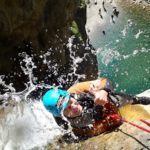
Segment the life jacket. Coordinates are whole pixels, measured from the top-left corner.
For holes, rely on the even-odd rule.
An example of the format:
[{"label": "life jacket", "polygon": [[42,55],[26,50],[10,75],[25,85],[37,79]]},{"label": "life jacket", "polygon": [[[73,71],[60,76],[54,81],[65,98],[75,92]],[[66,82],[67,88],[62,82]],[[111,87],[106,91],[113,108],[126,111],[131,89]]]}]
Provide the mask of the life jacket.
[{"label": "life jacket", "polygon": [[[105,103],[104,109],[103,116],[100,116],[101,119],[99,121],[99,119],[94,120],[91,125],[84,127],[73,127],[73,131],[76,136],[89,137],[101,134],[101,133],[109,131],[117,127],[122,124],[121,120],[119,119],[115,119],[115,120],[110,117],[113,114],[120,116],[118,109],[113,103],[109,102],[106,105]],[[86,82],[82,82],[75,85],[69,89],[67,90],[71,93],[77,93],[77,94],[81,92],[87,92],[90,86],[91,82],[92,81],[88,81]],[[103,85],[99,85],[103,88],[105,86],[106,82],[106,80],[104,79],[99,79],[101,84]]]}]

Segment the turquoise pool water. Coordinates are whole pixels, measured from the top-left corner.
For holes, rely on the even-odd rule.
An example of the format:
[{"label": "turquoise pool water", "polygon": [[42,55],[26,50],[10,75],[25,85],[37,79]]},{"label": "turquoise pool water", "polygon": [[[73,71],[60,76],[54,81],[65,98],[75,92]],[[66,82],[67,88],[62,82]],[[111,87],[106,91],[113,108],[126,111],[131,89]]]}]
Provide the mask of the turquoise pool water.
[{"label": "turquoise pool water", "polygon": [[126,92],[130,94],[137,94],[142,92],[145,90],[150,89],[150,9],[139,5],[133,5],[122,4],[119,9],[120,13],[118,19],[117,17],[114,25],[111,24],[104,27],[106,34],[102,36],[99,31],[96,33],[100,33],[95,35],[93,44],[98,50],[97,55],[99,71],[100,71],[100,76],[104,76],[110,78],[113,82],[116,90]]}]

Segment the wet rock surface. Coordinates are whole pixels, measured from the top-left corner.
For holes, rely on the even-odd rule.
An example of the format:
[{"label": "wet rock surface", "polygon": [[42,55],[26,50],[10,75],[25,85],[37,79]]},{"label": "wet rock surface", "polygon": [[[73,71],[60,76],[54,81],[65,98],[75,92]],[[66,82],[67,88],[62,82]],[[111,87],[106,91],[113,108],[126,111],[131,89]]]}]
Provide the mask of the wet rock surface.
[{"label": "wet rock surface", "polygon": [[[34,69],[35,76],[38,78],[38,82],[44,82],[48,84],[53,84],[60,85],[60,79],[57,79],[63,77],[69,81],[61,85],[65,88],[69,87],[78,78],[76,74],[83,74],[86,76],[80,78],[81,80],[90,79],[97,77],[97,63],[95,54],[90,50],[92,49],[94,51],[92,46],[87,46],[86,39],[86,34],[84,26],[86,22],[86,8],[80,8],[80,2],[78,1],[49,0],[37,1],[34,0],[20,1],[15,0],[14,2],[3,0],[0,3],[0,65],[0,69],[1,75],[6,75],[4,80],[8,83],[12,82],[16,88],[16,89],[21,90],[24,88],[24,83],[21,82],[22,80],[27,81],[27,77],[24,74],[20,66],[20,62],[24,59],[18,54],[24,52],[30,56],[33,60],[38,69]],[[83,36],[83,41],[78,39],[76,36],[73,41],[74,44],[73,47],[68,47],[68,41],[72,34],[71,29],[71,25],[74,20],[76,21],[79,27],[79,30]],[[80,61],[75,67],[73,62],[79,57],[84,61]],[[44,64],[44,58],[40,58],[46,53],[50,53],[46,57],[47,64]],[[69,73],[74,75],[71,77],[67,77]],[[76,66],[76,71],[73,70]],[[73,54],[70,53],[74,50]]]}]

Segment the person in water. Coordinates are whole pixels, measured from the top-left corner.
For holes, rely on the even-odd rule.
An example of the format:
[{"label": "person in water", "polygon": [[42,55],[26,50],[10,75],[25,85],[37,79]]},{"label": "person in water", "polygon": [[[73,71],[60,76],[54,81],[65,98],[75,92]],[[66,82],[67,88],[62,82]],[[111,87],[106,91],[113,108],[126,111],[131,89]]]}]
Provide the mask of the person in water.
[{"label": "person in water", "polygon": [[65,128],[67,128],[67,124],[69,124],[62,118],[66,117],[70,124],[73,128],[73,132],[78,136],[93,136],[113,129],[118,126],[122,123],[121,120],[117,119],[112,119],[111,116],[113,114],[120,115],[118,109],[118,108],[127,104],[146,104],[144,105],[150,104],[150,99],[146,97],[142,97],[130,96],[126,94],[120,93],[115,93],[113,90],[112,84],[111,84],[110,80],[109,80],[105,78],[99,78],[99,79],[91,81],[84,82],[78,83],[69,88],[67,91],[62,89],[54,88],[47,90],[44,94],[43,92],[42,101],[45,107],[48,111],[52,113],[57,123]]}]

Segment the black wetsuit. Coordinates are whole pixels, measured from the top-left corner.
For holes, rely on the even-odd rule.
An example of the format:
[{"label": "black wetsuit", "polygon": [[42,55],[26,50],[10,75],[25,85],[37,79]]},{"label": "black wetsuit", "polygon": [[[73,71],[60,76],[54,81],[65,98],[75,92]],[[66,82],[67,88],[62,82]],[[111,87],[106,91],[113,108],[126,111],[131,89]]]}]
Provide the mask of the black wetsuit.
[{"label": "black wetsuit", "polygon": [[[102,119],[101,116],[103,116],[104,111],[102,106],[96,106],[95,107],[93,99],[95,97],[90,94],[86,93],[82,93],[78,94],[72,94],[73,97],[76,96],[75,99],[77,99],[79,103],[83,108],[83,112],[82,113],[79,117],[71,118],[67,118],[69,122],[70,122],[72,127],[78,127],[82,128],[86,127],[91,124],[93,123],[93,121]],[[146,97],[142,97],[132,96],[122,93],[117,93],[113,92],[108,89],[103,89],[106,90],[109,94],[109,99],[115,106],[119,108],[120,107],[129,104],[141,104],[146,105],[150,104],[150,98]],[[64,128],[67,129],[67,125],[66,121],[65,121],[60,118],[55,118],[55,119],[58,124],[59,125],[63,125]]]}]

